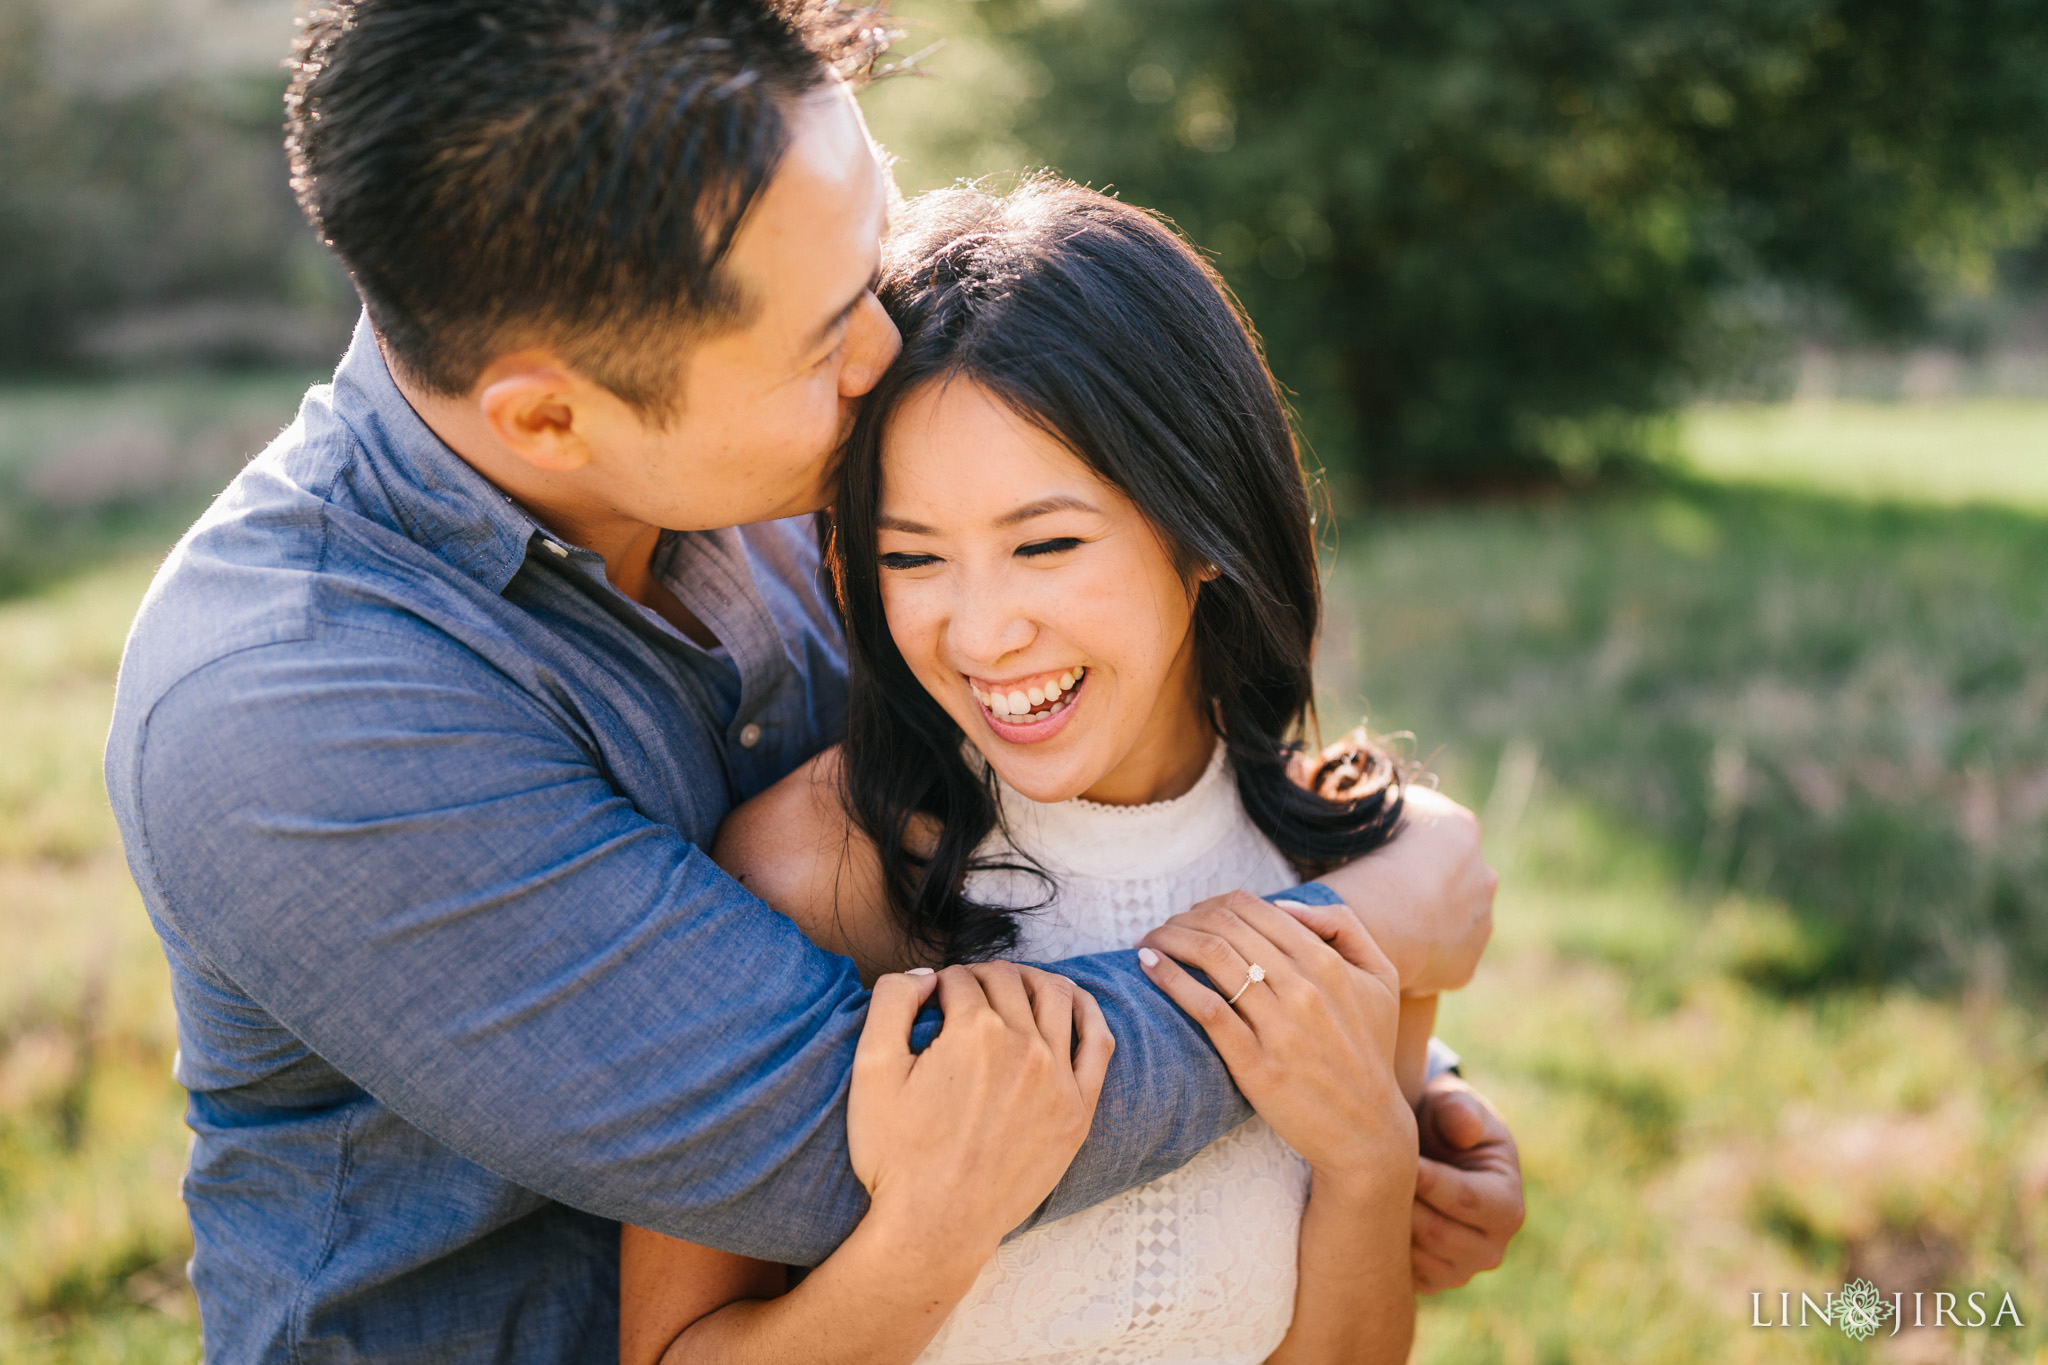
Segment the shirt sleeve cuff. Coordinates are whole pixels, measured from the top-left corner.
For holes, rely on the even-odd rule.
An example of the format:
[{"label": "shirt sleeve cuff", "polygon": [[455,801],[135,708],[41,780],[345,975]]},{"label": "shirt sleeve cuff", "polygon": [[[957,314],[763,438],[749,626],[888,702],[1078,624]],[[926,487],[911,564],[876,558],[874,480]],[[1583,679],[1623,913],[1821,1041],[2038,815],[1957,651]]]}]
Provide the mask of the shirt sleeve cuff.
[{"label": "shirt sleeve cuff", "polygon": [[1295,886],[1267,897],[1272,903],[1291,902],[1314,906],[1324,906],[1342,904],[1342,899],[1328,886],[1319,882],[1309,882]]}]

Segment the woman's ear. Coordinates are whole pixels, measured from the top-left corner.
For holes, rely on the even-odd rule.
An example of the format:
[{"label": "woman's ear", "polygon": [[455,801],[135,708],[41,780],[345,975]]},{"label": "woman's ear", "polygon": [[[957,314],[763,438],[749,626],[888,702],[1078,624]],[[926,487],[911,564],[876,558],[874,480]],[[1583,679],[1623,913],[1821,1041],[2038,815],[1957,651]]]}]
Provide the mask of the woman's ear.
[{"label": "woman's ear", "polygon": [[590,462],[593,453],[583,428],[587,426],[590,384],[546,352],[526,352],[504,356],[493,362],[480,379],[476,394],[477,409],[497,440],[509,451],[537,469],[561,474],[582,468]]}]

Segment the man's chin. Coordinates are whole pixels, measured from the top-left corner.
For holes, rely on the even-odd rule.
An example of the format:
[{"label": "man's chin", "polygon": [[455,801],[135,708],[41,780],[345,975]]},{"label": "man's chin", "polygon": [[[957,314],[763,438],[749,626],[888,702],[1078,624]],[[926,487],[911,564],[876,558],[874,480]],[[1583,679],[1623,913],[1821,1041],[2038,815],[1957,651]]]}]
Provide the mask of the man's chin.
[{"label": "man's chin", "polygon": [[834,490],[826,488],[778,501],[747,505],[736,505],[723,509],[725,516],[721,519],[707,522],[698,509],[688,509],[674,519],[687,524],[667,525],[665,529],[678,532],[722,529],[727,526],[768,523],[819,512],[830,506]]}]

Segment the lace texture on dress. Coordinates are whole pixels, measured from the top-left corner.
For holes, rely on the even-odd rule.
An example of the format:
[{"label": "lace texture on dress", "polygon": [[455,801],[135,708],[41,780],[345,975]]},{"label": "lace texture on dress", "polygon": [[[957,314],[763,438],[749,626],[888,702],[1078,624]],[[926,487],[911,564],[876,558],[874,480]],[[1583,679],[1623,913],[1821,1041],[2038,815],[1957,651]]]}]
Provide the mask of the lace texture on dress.
[{"label": "lace texture on dress", "polygon": [[[979,1365],[1028,1360],[1033,1365],[1119,1365],[1129,1361],[1183,1365],[1254,1365],[1278,1347],[1292,1318],[1300,1219],[1308,1191],[1308,1165],[1256,1117],[1208,1147],[1179,1172],[1006,1242],[919,1360],[920,1365]],[[1019,958],[1041,961],[1125,948],[1162,920],[1210,896],[1238,888],[1269,895],[1296,880],[1287,862],[1245,816],[1220,743],[1201,780],[1181,798],[1137,807],[1116,807],[1075,800],[1045,806],[1002,788],[1005,831],[991,841],[1033,856],[1058,882],[1055,906],[1023,918]],[[968,890],[984,903],[1031,904],[1044,894],[1037,879],[993,871],[974,875]]]}]

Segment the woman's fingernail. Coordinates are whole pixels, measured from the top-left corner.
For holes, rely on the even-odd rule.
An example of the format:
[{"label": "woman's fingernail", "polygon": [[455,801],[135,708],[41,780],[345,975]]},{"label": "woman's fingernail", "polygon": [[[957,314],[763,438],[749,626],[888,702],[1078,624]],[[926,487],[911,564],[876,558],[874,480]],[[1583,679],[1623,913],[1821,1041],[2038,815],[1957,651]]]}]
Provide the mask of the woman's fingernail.
[{"label": "woman's fingernail", "polygon": [[1137,954],[1142,964],[1147,968],[1156,967],[1159,961],[1157,953],[1148,947],[1142,947],[1137,950]]},{"label": "woman's fingernail", "polygon": [[934,969],[927,967],[918,967],[906,970],[905,974],[912,976],[926,976],[934,974]]}]

